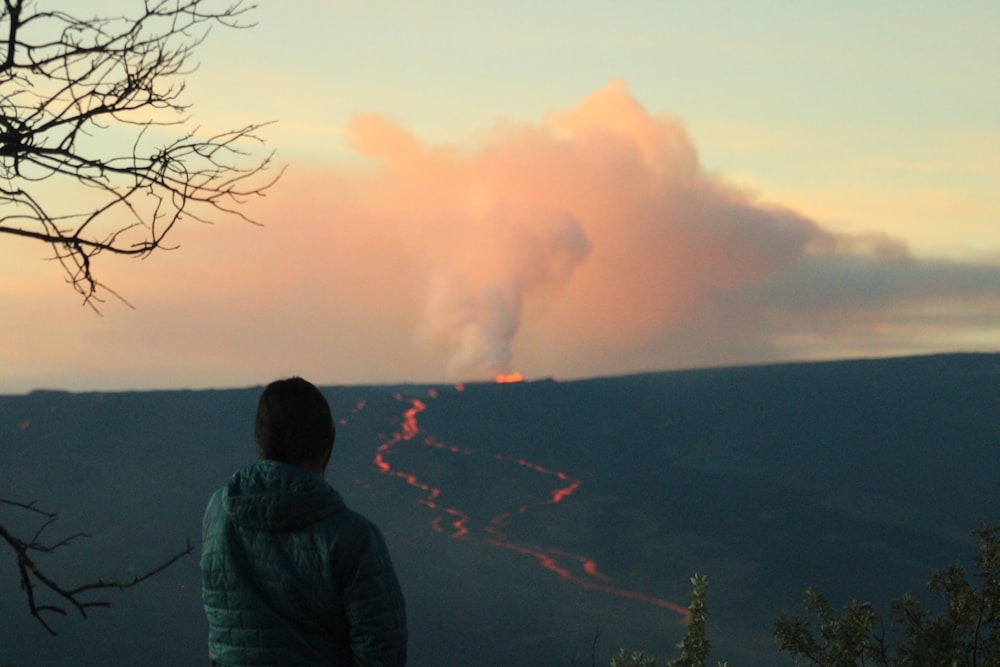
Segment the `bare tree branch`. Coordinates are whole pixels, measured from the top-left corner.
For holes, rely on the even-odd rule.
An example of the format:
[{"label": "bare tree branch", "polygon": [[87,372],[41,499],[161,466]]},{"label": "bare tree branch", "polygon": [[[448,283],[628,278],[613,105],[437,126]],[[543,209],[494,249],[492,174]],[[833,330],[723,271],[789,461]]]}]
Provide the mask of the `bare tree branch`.
[{"label": "bare tree branch", "polygon": [[[24,540],[11,533],[4,524],[0,522],[0,538],[10,546],[16,557],[21,586],[25,593],[30,614],[53,636],[58,634],[46,619],[49,614],[66,615],[68,607],[75,608],[85,619],[90,608],[111,606],[107,599],[87,599],[84,594],[97,590],[130,588],[162,572],[171,565],[192,552],[193,548],[189,538],[184,549],[159,565],[126,581],[105,581],[101,579],[74,587],[67,587],[57,582],[42,569],[36,560],[35,554],[47,554],[69,545],[75,540],[89,535],[82,533],[76,533],[51,543],[42,543],[42,535],[58,518],[56,514],[38,509],[33,501],[29,503],[0,499],[0,503],[41,515],[42,522],[31,538]],[[38,601],[39,588],[46,589],[63,601],[58,604],[43,604]]]},{"label": "bare tree branch", "polygon": [[115,295],[94,273],[93,260],[102,252],[142,258],[159,249],[168,249],[165,238],[183,219],[206,223],[224,216],[254,222],[238,209],[250,199],[264,195],[281,173],[271,175],[273,152],[261,152],[264,142],[258,132],[266,123],[249,124],[235,130],[205,134],[199,127],[189,128],[188,106],[183,103],[184,77],[195,70],[191,57],[215,25],[238,29],[252,28],[245,0],[143,0],[138,15],[82,18],[63,11],[38,9],[33,0],[3,0],[0,11],[0,131],[0,233],[45,243],[62,267],[68,281],[91,307],[102,300],[101,291]]},{"label": "bare tree branch", "polygon": [[[182,221],[208,223],[227,216],[254,223],[241,209],[248,200],[264,195],[281,174],[271,174],[273,153],[265,150],[259,132],[267,123],[256,123],[223,132],[206,132],[190,124],[189,107],[183,102],[184,78],[197,68],[191,58],[214,26],[244,30],[254,25],[248,18],[255,6],[242,0],[136,0],[133,15],[93,16],[88,3],[66,1],[65,12],[31,0],[0,0],[0,233],[44,244],[64,271],[67,281],[94,310],[107,294],[122,298],[99,279],[93,264],[102,252],[140,258],[169,247],[166,236]],[[128,581],[95,581],[71,588],[58,582],[39,565],[38,557],[70,546],[83,532],[50,542],[43,538],[58,516],[28,503],[0,499],[0,504],[34,514],[40,523],[30,538],[22,539],[0,521],[0,538],[12,549],[30,613],[52,634],[56,634],[47,618],[75,609],[84,617],[88,608],[108,606],[108,601],[90,595],[102,589],[126,589],[150,578],[192,551],[191,544],[164,563]],[[39,592],[55,596],[56,603],[38,601]]]}]

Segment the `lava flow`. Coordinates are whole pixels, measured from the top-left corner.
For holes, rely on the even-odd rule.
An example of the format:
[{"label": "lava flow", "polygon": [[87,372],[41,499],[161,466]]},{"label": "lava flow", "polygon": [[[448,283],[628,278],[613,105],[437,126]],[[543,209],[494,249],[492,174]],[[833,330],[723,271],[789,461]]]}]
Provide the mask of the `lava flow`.
[{"label": "lava flow", "polygon": [[[683,616],[685,621],[689,618],[689,610],[681,605],[643,593],[617,587],[613,579],[599,571],[596,561],[581,555],[548,547],[511,541],[503,531],[515,517],[526,515],[534,509],[563,502],[572,496],[580,487],[581,481],[566,474],[523,459],[497,454],[489,458],[495,462],[512,465],[517,470],[553,478],[556,482],[544,499],[514,504],[516,508],[494,515],[478,530],[473,530],[471,514],[441,503],[442,490],[422,480],[417,474],[394,468],[390,462],[396,448],[405,443],[416,443],[445,454],[467,457],[477,456],[473,450],[445,444],[423,432],[417,416],[427,408],[427,402],[395,393],[394,398],[408,406],[401,415],[398,431],[381,442],[375,453],[374,462],[380,473],[401,479],[423,494],[417,502],[437,512],[430,525],[433,532],[444,533],[455,539],[474,539],[533,558],[541,567],[554,573],[563,580],[585,588],[666,608]],[[428,396],[437,398],[436,390],[430,390]]]}]

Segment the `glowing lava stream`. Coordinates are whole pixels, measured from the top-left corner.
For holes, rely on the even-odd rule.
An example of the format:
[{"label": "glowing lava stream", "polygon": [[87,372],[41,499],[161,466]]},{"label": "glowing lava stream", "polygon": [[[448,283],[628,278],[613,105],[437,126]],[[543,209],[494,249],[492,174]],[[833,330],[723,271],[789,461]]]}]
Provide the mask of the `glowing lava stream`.
[{"label": "glowing lava stream", "polygon": [[[394,448],[401,443],[415,440],[422,430],[418,422],[418,414],[428,407],[423,400],[405,397],[397,393],[393,398],[410,406],[401,415],[399,430],[379,445],[373,460],[380,473],[405,480],[407,484],[425,493],[417,502],[446,515],[450,520],[451,531],[449,536],[458,539],[479,539],[500,548],[506,549],[534,558],[540,566],[554,573],[562,579],[585,588],[651,604],[671,610],[688,619],[690,614],[688,609],[681,605],[643,593],[615,587],[613,579],[600,572],[596,562],[581,555],[536,545],[519,544],[509,541],[500,531],[515,515],[522,515],[536,507],[556,504],[569,498],[580,486],[581,482],[571,478],[565,473],[551,470],[529,461],[497,454],[494,460],[510,462],[532,472],[555,477],[562,485],[551,490],[548,500],[523,504],[518,509],[495,516],[487,524],[484,537],[473,536],[468,526],[471,517],[458,509],[440,505],[441,490],[421,481],[417,475],[393,468],[388,460]],[[423,445],[458,455],[472,456],[471,450],[443,444],[430,436],[424,436]],[[445,532],[440,515],[431,520],[431,528],[436,532]],[[566,566],[567,561],[576,563],[582,573],[576,574]],[[429,396],[434,399],[438,394],[432,389]]]}]

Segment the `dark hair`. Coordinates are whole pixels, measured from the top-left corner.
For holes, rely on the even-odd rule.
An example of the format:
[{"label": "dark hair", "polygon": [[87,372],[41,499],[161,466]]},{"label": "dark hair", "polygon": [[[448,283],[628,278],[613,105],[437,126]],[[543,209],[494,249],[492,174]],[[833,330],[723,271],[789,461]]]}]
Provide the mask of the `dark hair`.
[{"label": "dark hair", "polygon": [[335,428],[328,403],[320,391],[311,383],[298,376],[273,382],[266,387],[260,397],[256,417],[255,436],[257,448],[261,458],[279,461],[295,465],[326,464],[335,439]]}]

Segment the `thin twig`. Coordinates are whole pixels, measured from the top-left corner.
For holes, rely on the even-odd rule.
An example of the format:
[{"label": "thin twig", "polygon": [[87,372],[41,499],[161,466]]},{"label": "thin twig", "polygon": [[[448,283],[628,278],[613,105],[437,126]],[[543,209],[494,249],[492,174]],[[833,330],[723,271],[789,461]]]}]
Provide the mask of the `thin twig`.
[{"label": "thin twig", "polygon": [[[105,581],[101,579],[71,588],[58,583],[41,568],[31,552],[50,553],[69,544],[77,537],[87,537],[86,533],[77,533],[50,544],[40,542],[41,535],[57,518],[57,514],[42,510],[35,506],[35,501],[24,503],[0,498],[0,503],[39,514],[46,519],[29,540],[20,539],[0,522],[0,538],[14,551],[22,589],[25,593],[30,614],[53,636],[58,634],[43,615],[50,613],[67,616],[67,606],[72,606],[86,619],[86,609],[97,607],[110,607],[110,602],[103,599],[85,599],[82,594],[101,589],[124,589],[133,587],[159,574],[182,558],[194,551],[189,537],[184,549],[157,566],[127,581]],[[64,600],[64,605],[38,603],[37,592],[40,586]]]}]

